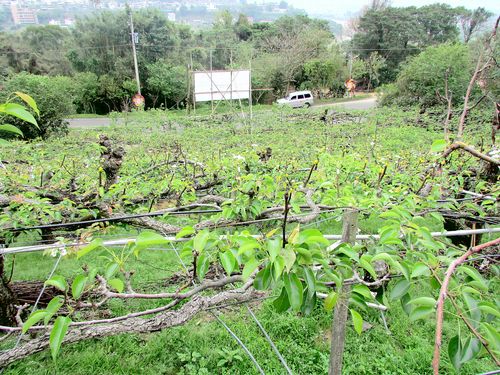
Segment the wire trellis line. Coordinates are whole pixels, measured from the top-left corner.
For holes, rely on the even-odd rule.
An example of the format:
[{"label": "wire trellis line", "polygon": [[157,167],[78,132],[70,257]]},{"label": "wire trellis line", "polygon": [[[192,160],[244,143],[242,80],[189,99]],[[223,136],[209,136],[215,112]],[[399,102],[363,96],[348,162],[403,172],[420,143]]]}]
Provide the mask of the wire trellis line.
[{"label": "wire trellis line", "polygon": [[[76,242],[72,243],[55,243],[47,245],[43,245],[25,246],[0,249],[0,255],[43,251],[63,247],[75,247],[88,245],[91,242]],[[481,234],[500,233],[500,227],[492,228],[469,230],[464,230],[437,232],[431,232],[431,236],[436,238],[443,237],[452,237],[477,234]],[[135,242],[136,238],[125,238],[117,240],[104,241],[103,246],[120,246],[125,245],[131,242]],[[380,235],[374,234],[357,234],[355,239],[359,241],[376,240],[380,239]],[[192,238],[177,238],[173,236],[164,236],[164,239],[170,242],[185,242],[190,240]],[[342,239],[342,235],[338,234],[327,234],[322,236],[329,241],[337,241]],[[229,235],[220,235],[218,239],[223,240],[232,237]],[[250,235],[257,239],[264,238],[265,236],[261,234]]]}]

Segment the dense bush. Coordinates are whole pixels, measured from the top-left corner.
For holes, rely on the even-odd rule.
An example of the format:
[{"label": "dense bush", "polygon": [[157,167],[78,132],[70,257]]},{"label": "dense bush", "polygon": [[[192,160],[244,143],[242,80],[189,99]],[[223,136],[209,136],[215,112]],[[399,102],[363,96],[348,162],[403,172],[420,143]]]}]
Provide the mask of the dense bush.
[{"label": "dense bush", "polygon": [[410,59],[403,67],[394,85],[388,85],[382,88],[383,95],[381,100],[382,104],[419,105],[422,109],[442,103],[436,92],[445,97],[445,77],[448,76],[448,89],[452,96],[454,105],[462,102],[473,70],[473,63],[467,46],[459,44],[445,44],[428,48],[418,55]]},{"label": "dense bush", "polygon": [[73,101],[72,79],[68,77],[58,76],[54,77],[34,75],[26,73],[20,73],[10,77],[2,84],[5,93],[9,93],[19,91],[31,95],[36,102],[40,111],[40,116],[37,120],[39,125],[39,129],[28,125],[20,121],[14,121],[14,124],[22,130],[25,137],[29,139],[39,137],[46,138],[51,135],[67,133],[68,129],[65,117],[75,112]]}]

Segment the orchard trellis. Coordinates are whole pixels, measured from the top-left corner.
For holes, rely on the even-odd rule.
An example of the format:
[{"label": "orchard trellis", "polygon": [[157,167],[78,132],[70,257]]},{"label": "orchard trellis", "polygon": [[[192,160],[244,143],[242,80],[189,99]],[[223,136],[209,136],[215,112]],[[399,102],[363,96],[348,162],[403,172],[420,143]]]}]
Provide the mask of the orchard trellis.
[{"label": "orchard trellis", "polygon": [[[498,287],[498,280],[486,277],[472,266],[478,257],[489,262],[497,256],[500,240],[493,237],[480,244],[470,238],[465,246],[458,246],[442,237],[499,233],[498,190],[490,180],[498,181],[499,159],[462,142],[435,141],[428,154],[418,156],[416,167],[405,161],[391,164],[387,160],[377,160],[373,146],[366,159],[360,160],[360,154],[342,150],[342,159],[334,159],[331,153],[320,151],[308,154],[299,162],[293,160],[273,165],[272,150],[259,150],[227,159],[220,157],[214,162],[199,162],[175,142],[162,158],[153,155],[147,163],[134,169],[126,161],[134,158],[108,137],[100,137],[99,144],[100,159],[94,158],[95,173],[83,181],[77,179],[78,166],[67,164],[64,157],[50,178],[44,169],[36,186],[15,184],[13,174],[22,175],[22,166],[12,172],[8,191],[22,191],[26,196],[1,196],[0,202],[8,219],[17,224],[5,228],[12,240],[19,233],[81,228],[76,237],[34,246],[17,246],[0,250],[4,257],[24,252],[43,251],[85,259],[90,252],[107,256],[106,267],[86,269],[69,281],[57,273],[57,263],[45,284],[59,291],[44,308],[33,311],[27,318],[25,312],[30,306],[18,305],[12,326],[0,327],[6,334],[2,339],[16,338],[12,349],[0,353],[0,362],[3,366],[49,347],[56,358],[62,344],[123,333],[153,332],[183,324],[198,313],[273,297],[275,310],[308,314],[323,297],[325,309],[336,309],[330,373],[341,372],[343,333],[348,314],[357,333],[362,332],[363,312],[370,308],[390,310],[391,301],[399,300],[411,321],[436,316],[434,373],[438,373],[443,349],[442,326],[444,311],[452,311],[469,333],[458,334],[447,343],[450,360],[456,368],[484,352],[498,367],[498,306],[489,299]],[[177,290],[138,292],[128,261],[154,249],[175,252],[184,271]],[[140,300],[162,301],[159,305],[103,319],[78,319],[73,312],[97,310],[113,300]],[[149,229],[132,238],[99,239],[100,225],[108,221]],[[495,227],[444,232],[430,232],[428,220],[442,221],[446,218],[453,220],[462,218]],[[376,234],[357,234],[353,212],[363,215],[375,215],[381,221]],[[342,211],[346,212],[344,234],[328,235],[310,227],[327,218],[340,220]],[[130,214],[137,207],[149,211],[161,200],[169,200],[174,208]],[[478,160],[488,168],[477,167],[472,184],[469,170],[461,170],[464,163],[468,167]],[[175,218],[200,215],[197,223],[187,226]],[[57,174],[66,176],[52,189],[44,189]],[[276,347],[262,325],[256,321],[272,348]],[[245,349],[243,341],[223,322],[225,327]],[[255,225],[262,233],[244,231],[248,225]],[[244,349],[260,370],[258,359]],[[19,218],[27,206],[30,215]],[[465,118],[472,108],[464,105]],[[318,119],[324,123],[326,133],[328,118]],[[100,218],[88,219],[90,211]],[[294,114],[286,118],[304,120]],[[73,188],[87,183],[84,190]],[[284,368],[288,367],[278,350]],[[465,121],[458,123],[464,131]]]}]

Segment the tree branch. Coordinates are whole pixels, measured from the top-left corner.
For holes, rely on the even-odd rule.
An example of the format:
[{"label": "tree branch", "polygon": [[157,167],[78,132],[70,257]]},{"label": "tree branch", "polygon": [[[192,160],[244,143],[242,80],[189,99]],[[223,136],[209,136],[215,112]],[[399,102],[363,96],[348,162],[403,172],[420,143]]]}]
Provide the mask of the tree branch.
[{"label": "tree branch", "polygon": [[[435,345],[434,348],[434,357],[432,363],[434,375],[439,375],[440,352],[442,341],[443,318],[444,314],[444,303],[447,296],[449,283],[456,268],[467,260],[473,254],[480,252],[486,248],[500,244],[500,237],[498,239],[473,247],[466,252],[460,257],[456,259],[449,265],[442,283],[437,303],[436,320]],[[497,365],[500,365],[497,360]]]}]

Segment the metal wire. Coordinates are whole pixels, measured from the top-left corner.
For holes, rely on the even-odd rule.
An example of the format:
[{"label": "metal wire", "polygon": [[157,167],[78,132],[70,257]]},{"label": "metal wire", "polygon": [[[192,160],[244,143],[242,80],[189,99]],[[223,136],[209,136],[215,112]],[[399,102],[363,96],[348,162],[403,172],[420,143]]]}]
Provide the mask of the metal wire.
[{"label": "metal wire", "polygon": [[[36,311],[38,304],[46,288],[45,282],[36,300],[31,312],[32,313]],[[55,272],[62,258],[62,253],[60,252],[58,257],[47,279],[51,278]],[[13,349],[17,348],[23,336],[22,330],[18,337],[15,345]]]},{"label": "metal wire", "polygon": [[263,334],[270,345],[289,375],[293,375],[293,374],[286,361],[282,356],[278,349],[264,328],[253,312],[247,304],[245,304],[246,307],[250,315],[257,325]]},{"label": "metal wire", "polygon": [[[228,332],[238,343],[243,349],[247,354],[261,374],[266,375],[255,358],[249,350],[245,345],[233,331],[226,325],[214,311],[210,311],[210,314],[216,318],[219,322]],[[171,245],[187,274],[188,273],[188,269],[172,242]],[[196,286],[195,280],[192,280],[192,285]]]}]

